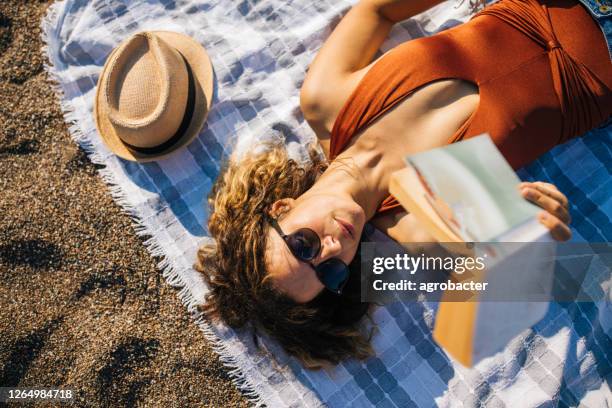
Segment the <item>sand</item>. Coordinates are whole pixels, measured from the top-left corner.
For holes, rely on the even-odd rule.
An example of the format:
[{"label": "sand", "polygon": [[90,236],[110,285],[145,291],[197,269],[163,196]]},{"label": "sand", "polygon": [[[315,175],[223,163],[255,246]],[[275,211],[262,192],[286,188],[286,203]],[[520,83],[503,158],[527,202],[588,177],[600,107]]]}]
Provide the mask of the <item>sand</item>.
[{"label": "sand", "polygon": [[0,4],[0,386],[66,387],[76,390],[80,406],[214,406],[218,407],[247,406],[247,401],[233,385],[227,373],[198,328],[190,319],[175,290],[166,284],[155,266],[157,261],[148,254],[141,239],[135,235],[130,218],[115,204],[93,165],[70,138],[55,96],[43,70],[39,23],[49,2],[2,0]]}]

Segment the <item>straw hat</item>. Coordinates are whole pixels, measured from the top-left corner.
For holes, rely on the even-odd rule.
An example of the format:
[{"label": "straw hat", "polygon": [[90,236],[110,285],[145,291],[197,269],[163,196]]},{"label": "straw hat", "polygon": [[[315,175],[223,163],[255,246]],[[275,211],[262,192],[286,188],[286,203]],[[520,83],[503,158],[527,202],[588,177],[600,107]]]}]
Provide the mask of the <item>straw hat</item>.
[{"label": "straw hat", "polygon": [[158,159],[187,144],[198,134],[204,123],[211,105],[213,90],[213,74],[211,62],[204,48],[191,37],[176,32],[153,31],[135,34],[116,47],[106,61],[99,79],[94,106],[94,114],[97,128],[104,142],[112,152],[125,159],[135,161],[148,161]]}]

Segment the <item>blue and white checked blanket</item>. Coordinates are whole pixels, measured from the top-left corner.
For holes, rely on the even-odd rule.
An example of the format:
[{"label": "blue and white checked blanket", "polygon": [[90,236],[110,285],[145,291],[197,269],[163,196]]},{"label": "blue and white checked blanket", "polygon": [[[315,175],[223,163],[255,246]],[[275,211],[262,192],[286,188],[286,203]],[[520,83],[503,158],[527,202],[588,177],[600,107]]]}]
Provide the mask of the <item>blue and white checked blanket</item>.
[{"label": "blue and white checked blanket", "polygon": [[[99,171],[117,202],[136,219],[137,233],[152,236],[146,243],[152,254],[164,257],[160,267],[169,284],[180,287],[179,296],[192,313],[208,289],[192,267],[197,247],[207,238],[204,199],[219,171],[220,164],[234,148],[238,154],[264,138],[284,137],[292,155],[304,159],[304,144],[314,138],[299,109],[299,90],[307,68],[327,35],[355,0],[134,0],[66,0],[52,5],[42,24],[51,77],[56,80],[61,105],[75,141],[85,149],[93,162],[106,165]],[[435,305],[414,302],[399,303],[377,308],[373,316],[380,329],[373,340],[377,356],[363,363],[349,361],[327,371],[307,371],[267,339],[266,349],[278,356],[276,360],[255,348],[248,333],[209,323],[195,313],[195,320],[228,366],[236,383],[254,403],[270,406],[354,406],[409,407],[454,406],[527,407],[556,405],[611,406],[612,315],[609,301],[596,303],[552,304],[544,320],[516,338],[501,352],[469,370],[450,360],[431,338]],[[96,132],[92,111],[96,81],[107,55],[119,42],[135,32],[152,29],[176,30],[193,36],[208,49],[216,73],[215,96],[207,124],[199,136],[188,148],[159,162],[139,164],[119,160],[106,149]],[[548,180],[565,192],[571,201],[575,241],[612,241],[612,130],[609,126],[555,149],[519,173],[523,179]],[[446,3],[395,27],[382,49],[386,50],[410,38],[427,35],[465,21],[469,16],[468,0],[464,4]]]}]

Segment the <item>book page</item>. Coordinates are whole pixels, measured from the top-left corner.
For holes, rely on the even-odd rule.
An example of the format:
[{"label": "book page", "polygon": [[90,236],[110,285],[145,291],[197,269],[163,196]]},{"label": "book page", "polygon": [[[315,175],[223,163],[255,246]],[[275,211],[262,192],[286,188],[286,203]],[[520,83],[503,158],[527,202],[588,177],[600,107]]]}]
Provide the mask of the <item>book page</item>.
[{"label": "book page", "polygon": [[533,218],[540,211],[538,207],[526,201],[520,194],[517,188],[520,180],[488,136],[484,135],[410,156],[405,160],[417,173],[429,192],[427,199],[429,204],[446,224],[465,241],[483,242],[496,240],[503,234]]}]

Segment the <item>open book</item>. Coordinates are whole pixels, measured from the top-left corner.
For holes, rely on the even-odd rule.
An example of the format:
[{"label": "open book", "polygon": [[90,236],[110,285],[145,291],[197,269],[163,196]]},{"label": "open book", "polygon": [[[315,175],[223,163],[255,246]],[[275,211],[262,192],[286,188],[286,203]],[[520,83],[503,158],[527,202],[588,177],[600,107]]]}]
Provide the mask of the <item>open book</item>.
[{"label": "open book", "polygon": [[[514,337],[540,320],[548,310],[548,301],[526,301],[521,295],[530,291],[537,285],[540,290],[551,291],[554,266],[554,244],[549,232],[536,218],[540,208],[522,198],[517,187],[520,180],[487,134],[406,157],[407,168],[393,173],[390,183],[390,191],[408,212],[414,214],[433,237],[441,243],[479,243],[472,247],[475,256],[487,254],[486,269],[469,276],[488,283],[488,290],[477,293],[468,301],[458,301],[449,293],[444,294],[436,318],[434,338],[449,354],[468,367],[501,350]],[[499,293],[516,293],[517,297],[500,299]],[[549,242],[544,245],[533,245],[534,242]]]}]

